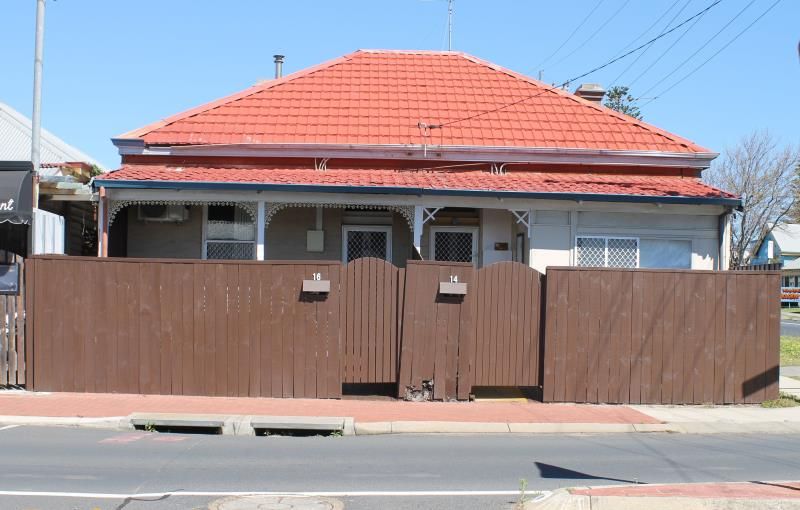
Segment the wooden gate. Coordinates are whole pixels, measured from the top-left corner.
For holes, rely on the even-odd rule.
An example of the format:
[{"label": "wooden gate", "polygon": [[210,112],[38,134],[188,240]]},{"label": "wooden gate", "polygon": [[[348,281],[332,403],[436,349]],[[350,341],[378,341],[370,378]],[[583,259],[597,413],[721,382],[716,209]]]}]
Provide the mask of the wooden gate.
[{"label": "wooden gate", "polygon": [[540,354],[541,274],[536,270],[516,262],[499,262],[476,271],[476,283],[474,291],[476,303],[476,337],[474,358],[475,362],[470,383],[474,386],[516,386],[531,387],[540,385]]},{"label": "wooden gate", "polygon": [[[404,301],[399,386],[399,396],[403,397],[409,389],[419,390],[423,388],[423,381],[433,381],[433,399],[466,399],[471,388],[467,379],[459,379],[459,374],[468,374],[470,370],[470,353],[474,352],[474,301],[469,287],[474,284],[474,267],[468,263],[456,263],[417,261],[408,261],[406,271],[406,281]],[[447,296],[439,293],[439,282],[450,282],[452,278],[467,284],[467,296]],[[464,348],[465,354],[459,355],[459,348]]]},{"label": "wooden gate", "polygon": [[405,271],[384,260],[375,258],[361,258],[350,262],[342,270],[342,284],[343,290],[341,303],[342,311],[342,379],[344,383],[396,383],[398,375],[398,348],[400,335]]}]

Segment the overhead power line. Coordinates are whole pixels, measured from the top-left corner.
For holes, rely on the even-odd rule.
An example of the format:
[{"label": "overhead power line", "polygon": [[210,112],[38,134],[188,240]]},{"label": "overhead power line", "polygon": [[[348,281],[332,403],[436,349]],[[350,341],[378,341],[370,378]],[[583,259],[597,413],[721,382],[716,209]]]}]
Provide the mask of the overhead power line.
[{"label": "overhead power line", "polygon": [[681,0],[675,0],[652,24],[635,38],[626,45],[616,53],[621,53],[627,50],[631,47],[653,29]]},{"label": "overhead power line", "polygon": [[[652,47],[652,46],[646,48],[618,74],[616,78],[611,81],[611,86],[613,87],[623,75],[629,71]],[[669,29],[670,26],[677,18],[686,8],[692,0],[687,0],[684,4],[666,24],[662,30],[661,33]]]},{"label": "overhead power line", "polygon": [[681,33],[669,47],[664,50],[657,58],[631,81],[626,85],[631,87],[651,69],[679,43],[704,17],[700,16]]},{"label": "overhead power line", "polygon": [[639,46],[592,69],[579,75],[569,79],[559,85],[555,85],[547,88],[535,94],[530,95],[498,107],[480,112],[469,116],[436,124],[428,124],[421,122],[419,124],[420,129],[424,131],[432,129],[439,129],[457,123],[466,121],[509,108],[546,93],[565,86],[574,81],[578,80],[613,64],[646,47],[658,40],[666,36],[707,12],[719,4],[723,0],[716,0],[705,8],[692,16],[686,19],[671,29],[653,38]]},{"label": "overhead power line", "polygon": [[693,58],[710,44],[751,6],[756,0],[750,0],[742,9],[712,36],[703,43],[699,48],[686,58],[665,76],[661,78],[652,86],[640,94],[645,97],[650,92],[677,72]]},{"label": "overhead power line", "polygon": [[604,28],[613,20],[614,20],[621,11],[626,7],[630,0],[625,0],[616,11],[615,11],[587,38],[579,45],[566,55],[553,64],[553,67],[563,62],[585,46],[587,44]]},{"label": "overhead power line", "polygon": [[533,68],[538,69],[547,62],[561,50],[575,35],[580,29],[591,17],[598,8],[603,4],[605,0],[599,0],[594,7],[583,19],[575,28],[569,35],[561,44],[558,48],[549,55],[542,61]]},{"label": "overhead power line", "polygon": [[738,39],[782,1],[783,0],[777,0],[772,4],[755,19],[718,50],[699,65],[697,66],[691,71],[665,89],[660,93],[646,102],[643,106],[650,103],[659,98],[671,90],[694,74]]}]

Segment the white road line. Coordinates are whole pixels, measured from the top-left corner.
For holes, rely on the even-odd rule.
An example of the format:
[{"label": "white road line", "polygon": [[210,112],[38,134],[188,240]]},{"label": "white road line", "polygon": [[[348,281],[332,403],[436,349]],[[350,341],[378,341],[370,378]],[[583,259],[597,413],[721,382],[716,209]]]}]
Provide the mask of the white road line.
[{"label": "white road line", "polygon": [[11,429],[21,426],[19,425],[8,425],[6,426],[0,427],[0,431]]},{"label": "white road line", "polygon": [[[29,491],[8,491],[0,490],[0,496],[35,497],[83,498],[90,499],[135,499],[174,497],[180,496],[203,497],[260,496],[337,497],[353,497],[388,496],[407,497],[420,496],[424,497],[447,496],[452,497],[465,496],[497,496],[520,495],[519,490],[428,491],[323,491],[301,492],[260,492],[254,491],[232,492],[178,491],[127,494],[121,493],[89,493],[67,492]],[[548,495],[550,491],[528,491],[527,494],[542,497]]]}]

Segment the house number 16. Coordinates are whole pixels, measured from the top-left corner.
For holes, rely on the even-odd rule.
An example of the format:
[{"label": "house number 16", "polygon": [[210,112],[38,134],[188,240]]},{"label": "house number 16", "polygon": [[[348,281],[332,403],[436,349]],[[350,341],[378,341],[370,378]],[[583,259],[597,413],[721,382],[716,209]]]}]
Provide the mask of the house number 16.
[{"label": "house number 16", "polygon": [[321,279],[321,273],[312,273],[312,279],[315,281],[320,281]]}]

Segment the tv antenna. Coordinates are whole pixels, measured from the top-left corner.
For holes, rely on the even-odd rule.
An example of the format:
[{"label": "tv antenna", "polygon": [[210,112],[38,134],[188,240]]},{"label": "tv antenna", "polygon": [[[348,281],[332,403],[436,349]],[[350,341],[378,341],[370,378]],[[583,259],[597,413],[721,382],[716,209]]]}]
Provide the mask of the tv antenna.
[{"label": "tv antenna", "polygon": [[448,51],[452,51],[452,34],[453,24],[454,0],[448,0]]}]

